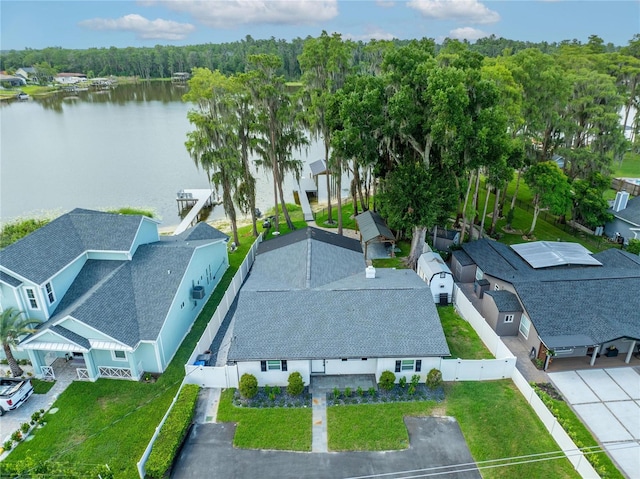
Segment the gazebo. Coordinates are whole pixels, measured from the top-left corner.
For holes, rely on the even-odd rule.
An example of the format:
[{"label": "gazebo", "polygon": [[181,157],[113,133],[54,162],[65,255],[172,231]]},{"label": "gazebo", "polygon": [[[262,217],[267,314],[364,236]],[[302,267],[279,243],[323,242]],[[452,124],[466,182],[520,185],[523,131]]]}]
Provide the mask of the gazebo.
[{"label": "gazebo", "polygon": [[364,244],[364,251],[365,259],[368,259],[367,253],[369,244],[374,243],[391,243],[391,257],[395,256],[395,244],[396,240],[394,235],[388,227],[380,215],[370,210],[368,210],[355,217],[360,233],[360,239]]}]

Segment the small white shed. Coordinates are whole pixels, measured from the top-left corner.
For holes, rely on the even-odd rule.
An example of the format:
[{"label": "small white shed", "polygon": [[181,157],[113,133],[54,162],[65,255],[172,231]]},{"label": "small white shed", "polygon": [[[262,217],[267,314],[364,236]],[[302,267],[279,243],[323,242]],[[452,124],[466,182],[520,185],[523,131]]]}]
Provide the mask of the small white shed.
[{"label": "small white shed", "polygon": [[443,305],[450,304],[452,301],[454,282],[453,276],[449,268],[439,254],[431,251],[422,254],[418,260],[417,273],[430,287],[433,297],[435,303]]}]

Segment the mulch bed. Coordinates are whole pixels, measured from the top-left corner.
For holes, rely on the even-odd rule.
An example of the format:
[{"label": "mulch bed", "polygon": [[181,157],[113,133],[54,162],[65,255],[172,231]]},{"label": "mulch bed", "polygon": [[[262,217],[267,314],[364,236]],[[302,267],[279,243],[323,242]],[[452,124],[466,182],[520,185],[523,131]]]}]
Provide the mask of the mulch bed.
[{"label": "mulch bed", "polygon": [[539,389],[543,391],[554,400],[563,401],[564,401],[563,397],[562,396],[551,383],[536,383],[536,385]]}]

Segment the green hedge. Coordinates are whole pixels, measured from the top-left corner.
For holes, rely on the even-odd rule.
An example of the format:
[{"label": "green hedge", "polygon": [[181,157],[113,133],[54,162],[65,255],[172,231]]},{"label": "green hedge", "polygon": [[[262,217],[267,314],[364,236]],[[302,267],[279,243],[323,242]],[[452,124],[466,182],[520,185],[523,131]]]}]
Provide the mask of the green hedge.
[{"label": "green hedge", "polygon": [[63,477],[67,479],[111,479],[114,477],[112,472],[107,465],[98,465],[86,464],[82,465],[47,461],[42,461],[31,458],[11,463],[4,460],[0,469],[0,478],[5,479],[19,477]]},{"label": "green hedge", "polygon": [[156,479],[161,479],[170,468],[187,432],[193,418],[194,413],[200,387],[196,385],[188,384],[183,386],[179,394],[178,398],[161,429],[157,437],[145,466],[146,473],[146,477]]}]

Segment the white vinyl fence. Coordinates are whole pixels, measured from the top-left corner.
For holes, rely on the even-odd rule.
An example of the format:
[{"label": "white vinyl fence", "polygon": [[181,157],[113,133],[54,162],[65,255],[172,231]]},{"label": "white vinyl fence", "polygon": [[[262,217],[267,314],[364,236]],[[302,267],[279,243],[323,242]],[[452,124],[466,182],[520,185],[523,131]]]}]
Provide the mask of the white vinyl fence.
[{"label": "white vinyl fence", "polygon": [[[199,353],[209,348],[224,318],[235,298],[255,259],[257,248],[262,240],[262,233],[254,243],[234,277],[218,307],[210,320],[204,333],[191,355],[185,368],[186,375],[171,404],[154,433],[137,466],[140,478],[144,479],[146,473],[145,466],[155,441],[160,431],[176,401],[184,384],[201,384],[195,379],[199,379],[198,373],[202,372],[202,367],[193,365]],[[212,374],[218,381],[222,382],[221,378],[227,375],[226,367],[221,368],[205,368],[215,370]],[[234,385],[233,380],[226,379],[226,383],[231,385],[223,387],[237,387],[237,379]],[[232,376],[237,378],[237,372]]]},{"label": "white vinyl fence", "polygon": [[[454,290],[454,305],[461,316],[470,323],[480,337],[496,358],[506,358],[502,361],[508,362],[510,366],[505,365],[503,372],[509,371],[505,378],[510,377],[516,386],[535,412],[558,445],[567,457],[581,477],[591,479],[600,477],[562,427],[515,366],[516,359],[506,346],[456,284]],[[461,372],[455,371],[456,379],[446,379],[444,370],[442,371],[444,380],[471,380],[494,379],[498,378],[487,377],[476,379],[470,379],[464,375],[473,375],[464,368]],[[482,368],[475,376],[483,373]],[[467,364],[473,361],[462,361]],[[447,361],[443,359],[443,364]],[[465,368],[469,365],[465,364]]]}]

